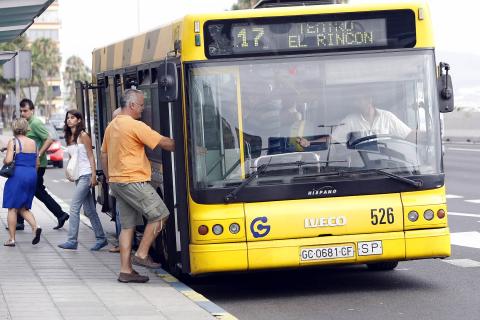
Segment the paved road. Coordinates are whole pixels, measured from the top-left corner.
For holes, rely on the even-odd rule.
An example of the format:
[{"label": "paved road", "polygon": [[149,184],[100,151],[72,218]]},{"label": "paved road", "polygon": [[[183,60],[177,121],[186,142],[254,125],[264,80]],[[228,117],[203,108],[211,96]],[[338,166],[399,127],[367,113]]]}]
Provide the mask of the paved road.
[{"label": "paved road", "polygon": [[[335,268],[318,268],[298,270],[220,275],[200,278],[188,283],[193,288],[240,319],[336,319],[410,319],[423,320],[478,319],[480,315],[480,254],[480,191],[478,187],[480,176],[480,146],[470,145],[446,145],[445,161],[450,225],[452,233],[452,257],[445,260],[431,260],[404,262],[393,272],[369,272],[362,266]],[[71,197],[71,187],[65,187],[63,180],[63,171],[59,169],[49,169],[46,176],[48,187],[56,194],[69,202]]]}]

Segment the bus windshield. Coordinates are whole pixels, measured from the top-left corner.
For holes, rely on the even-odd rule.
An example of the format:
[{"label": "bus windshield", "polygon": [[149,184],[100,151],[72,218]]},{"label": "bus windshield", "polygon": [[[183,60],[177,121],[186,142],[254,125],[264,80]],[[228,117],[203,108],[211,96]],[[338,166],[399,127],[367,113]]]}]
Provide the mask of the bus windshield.
[{"label": "bus windshield", "polygon": [[289,183],[301,176],[311,176],[317,179],[344,179],[343,175],[328,174],[348,171],[369,172],[374,175],[379,175],[378,169],[402,176],[437,174],[441,172],[441,152],[433,50],[408,50],[400,52],[376,52],[298,57],[265,58],[240,61],[193,63],[187,66],[190,145],[194,184],[198,188],[224,187],[241,183],[260,167],[262,171],[257,178],[257,183]]}]

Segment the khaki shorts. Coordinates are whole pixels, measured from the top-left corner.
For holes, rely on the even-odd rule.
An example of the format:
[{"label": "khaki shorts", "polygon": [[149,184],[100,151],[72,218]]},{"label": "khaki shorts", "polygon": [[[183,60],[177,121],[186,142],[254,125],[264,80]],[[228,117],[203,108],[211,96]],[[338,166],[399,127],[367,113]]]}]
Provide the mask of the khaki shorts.
[{"label": "khaki shorts", "polygon": [[169,216],[170,213],[162,200],[158,194],[149,182],[117,183],[109,183],[109,185],[116,199],[116,204],[120,215],[121,229],[128,229],[133,228],[137,225],[143,225],[142,215],[149,223],[161,220]]}]

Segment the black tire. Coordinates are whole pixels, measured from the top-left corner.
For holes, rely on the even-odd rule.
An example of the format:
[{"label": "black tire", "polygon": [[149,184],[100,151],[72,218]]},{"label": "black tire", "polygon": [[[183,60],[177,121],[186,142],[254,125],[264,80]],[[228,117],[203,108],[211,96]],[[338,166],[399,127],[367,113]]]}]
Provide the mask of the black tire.
[{"label": "black tire", "polygon": [[175,259],[169,256],[168,237],[167,228],[164,228],[159,235],[155,241],[154,246],[152,246],[150,254],[154,261],[162,263],[162,268],[177,278],[181,276],[181,271],[175,263]]},{"label": "black tire", "polygon": [[368,269],[372,271],[389,271],[395,269],[398,265],[398,261],[385,261],[387,262],[383,262],[367,264]]},{"label": "black tire", "polygon": [[165,269],[168,269],[169,265],[168,264],[168,252],[166,243],[166,230],[164,229],[157,238],[154,244],[151,249],[152,252],[150,254],[154,260],[159,262],[163,265],[161,266]]},{"label": "black tire", "polygon": [[55,166],[59,168],[63,168],[63,161],[57,161],[55,164]]}]

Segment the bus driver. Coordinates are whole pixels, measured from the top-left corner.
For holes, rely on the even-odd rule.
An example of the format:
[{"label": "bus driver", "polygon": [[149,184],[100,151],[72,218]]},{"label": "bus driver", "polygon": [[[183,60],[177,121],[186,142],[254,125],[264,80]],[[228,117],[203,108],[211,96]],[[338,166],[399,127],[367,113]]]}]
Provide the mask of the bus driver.
[{"label": "bus driver", "polygon": [[[416,131],[411,129],[393,113],[376,107],[372,96],[364,93],[359,98],[359,102],[356,106],[355,112],[348,115],[336,126],[332,133],[331,139],[336,142],[342,143],[346,143],[349,139],[352,133],[358,133],[357,139],[363,137],[377,134],[381,135],[384,134],[399,137],[410,141],[414,141]],[[303,138],[299,138],[300,145],[307,148],[313,142]],[[327,141],[323,137],[322,141]]]}]

